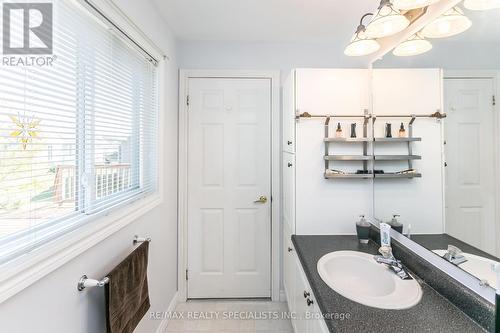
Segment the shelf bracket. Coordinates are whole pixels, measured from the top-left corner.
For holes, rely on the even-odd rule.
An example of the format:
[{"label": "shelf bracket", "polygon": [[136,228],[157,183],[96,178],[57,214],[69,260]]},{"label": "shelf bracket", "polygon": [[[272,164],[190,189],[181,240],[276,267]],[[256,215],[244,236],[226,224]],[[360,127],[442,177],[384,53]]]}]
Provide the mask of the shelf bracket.
[{"label": "shelf bracket", "polygon": [[[329,130],[330,118],[331,120],[330,116],[327,116],[325,121],[324,128],[324,135],[325,139],[328,139],[329,137]],[[329,154],[329,146],[326,142],[324,145],[325,152],[325,156],[328,156]],[[329,161],[327,160],[325,160],[325,175],[329,168]]]},{"label": "shelf bracket", "polygon": [[[408,126],[408,137],[411,138],[413,137],[413,123],[415,122],[416,118],[416,116],[415,115],[411,115],[412,118],[411,119]],[[408,146],[408,153],[411,157],[412,153],[412,142],[410,141],[409,140],[407,144]],[[413,164],[412,160],[408,160],[408,168],[411,169],[413,168]]]}]

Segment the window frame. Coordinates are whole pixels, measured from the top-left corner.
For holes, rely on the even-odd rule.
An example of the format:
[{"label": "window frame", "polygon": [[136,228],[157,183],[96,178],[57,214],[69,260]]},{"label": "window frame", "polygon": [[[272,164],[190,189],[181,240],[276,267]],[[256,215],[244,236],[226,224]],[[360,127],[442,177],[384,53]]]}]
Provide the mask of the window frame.
[{"label": "window frame", "polygon": [[[93,15],[100,19],[100,15],[104,15],[119,28],[120,32],[126,34],[149,53],[158,60],[157,69],[157,116],[158,122],[156,144],[157,166],[157,186],[153,192],[134,189],[131,197],[121,193],[125,200],[117,204],[106,206],[98,211],[92,211],[88,214],[84,214],[80,211],[76,211],[72,214],[57,219],[40,226],[46,232],[58,230],[59,234],[49,240],[41,238],[39,246],[25,255],[17,256],[1,266],[0,283],[0,304],[21,291],[114,234],[161,204],[164,199],[164,183],[163,179],[164,155],[164,146],[163,142],[164,132],[164,112],[166,104],[161,92],[165,88],[166,70],[169,59],[133,22],[122,10],[110,1],[106,0],[91,0],[92,7],[85,0],[68,0],[75,1],[84,7]],[[73,220],[61,228],[61,220]]]}]

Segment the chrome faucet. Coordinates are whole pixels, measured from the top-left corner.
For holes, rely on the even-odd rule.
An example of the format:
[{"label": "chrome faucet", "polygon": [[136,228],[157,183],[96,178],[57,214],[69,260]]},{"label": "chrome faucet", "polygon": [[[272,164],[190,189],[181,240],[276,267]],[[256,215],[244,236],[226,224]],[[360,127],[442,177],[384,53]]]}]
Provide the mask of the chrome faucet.
[{"label": "chrome faucet", "polygon": [[383,246],[379,248],[380,255],[375,255],[374,260],[378,263],[387,265],[397,276],[404,280],[411,279],[413,278],[410,275],[406,270],[406,269],[402,264],[400,260],[398,260],[393,256],[391,247]]},{"label": "chrome faucet", "polygon": [[466,257],[462,254],[462,250],[457,247],[452,245],[448,245],[448,247],[447,251],[443,256],[444,259],[455,265],[459,265],[467,261]]}]

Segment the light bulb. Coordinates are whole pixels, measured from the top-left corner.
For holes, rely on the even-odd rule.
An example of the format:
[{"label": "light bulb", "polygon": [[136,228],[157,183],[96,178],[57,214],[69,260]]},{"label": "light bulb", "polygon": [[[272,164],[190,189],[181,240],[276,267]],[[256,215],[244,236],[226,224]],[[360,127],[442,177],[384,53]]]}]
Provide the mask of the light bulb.
[{"label": "light bulb", "polygon": [[433,45],[428,41],[422,38],[420,34],[416,34],[411,37],[407,40],[399,45],[392,51],[395,56],[413,56],[417,55],[422,54],[431,50]]},{"label": "light bulb", "polygon": [[409,26],[410,21],[398,11],[393,8],[391,2],[386,0],[382,0],[379,8],[376,14],[366,28],[366,36],[369,38],[380,38],[395,34],[403,30]]},{"label": "light bulb", "polygon": [[429,38],[438,38],[449,37],[463,32],[470,28],[472,24],[471,20],[465,16],[462,10],[458,7],[454,7],[439,17],[422,29],[421,33],[424,37]]},{"label": "light bulb", "polygon": [[380,49],[380,44],[376,40],[367,38],[364,32],[364,26],[360,26],[357,31],[352,38],[351,41],[344,51],[344,54],[348,56],[362,56],[374,53]]},{"label": "light bulb", "polygon": [[464,7],[470,10],[492,10],[490,9],[500,8],[500,0],[465,0],[464,3]]}]

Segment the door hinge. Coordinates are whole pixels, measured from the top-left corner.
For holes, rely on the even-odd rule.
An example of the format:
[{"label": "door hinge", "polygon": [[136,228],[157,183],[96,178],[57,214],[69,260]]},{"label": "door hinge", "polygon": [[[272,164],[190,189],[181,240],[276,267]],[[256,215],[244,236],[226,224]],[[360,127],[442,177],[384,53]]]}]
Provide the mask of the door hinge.
[{"label": "door hinge", "polygon": [[191,96],[187,95],[186,102],[187,106],[191,105],[190,104],[190,97]]},{"label": "door hinge", "polygon": [[188,269],[186,269],[185,274],[186,282],[188,279]]},{"label": "door hinge", "polygon": [[492,97],[492,105],[495,106],[496,106],[496,97],[494,94]]}]

